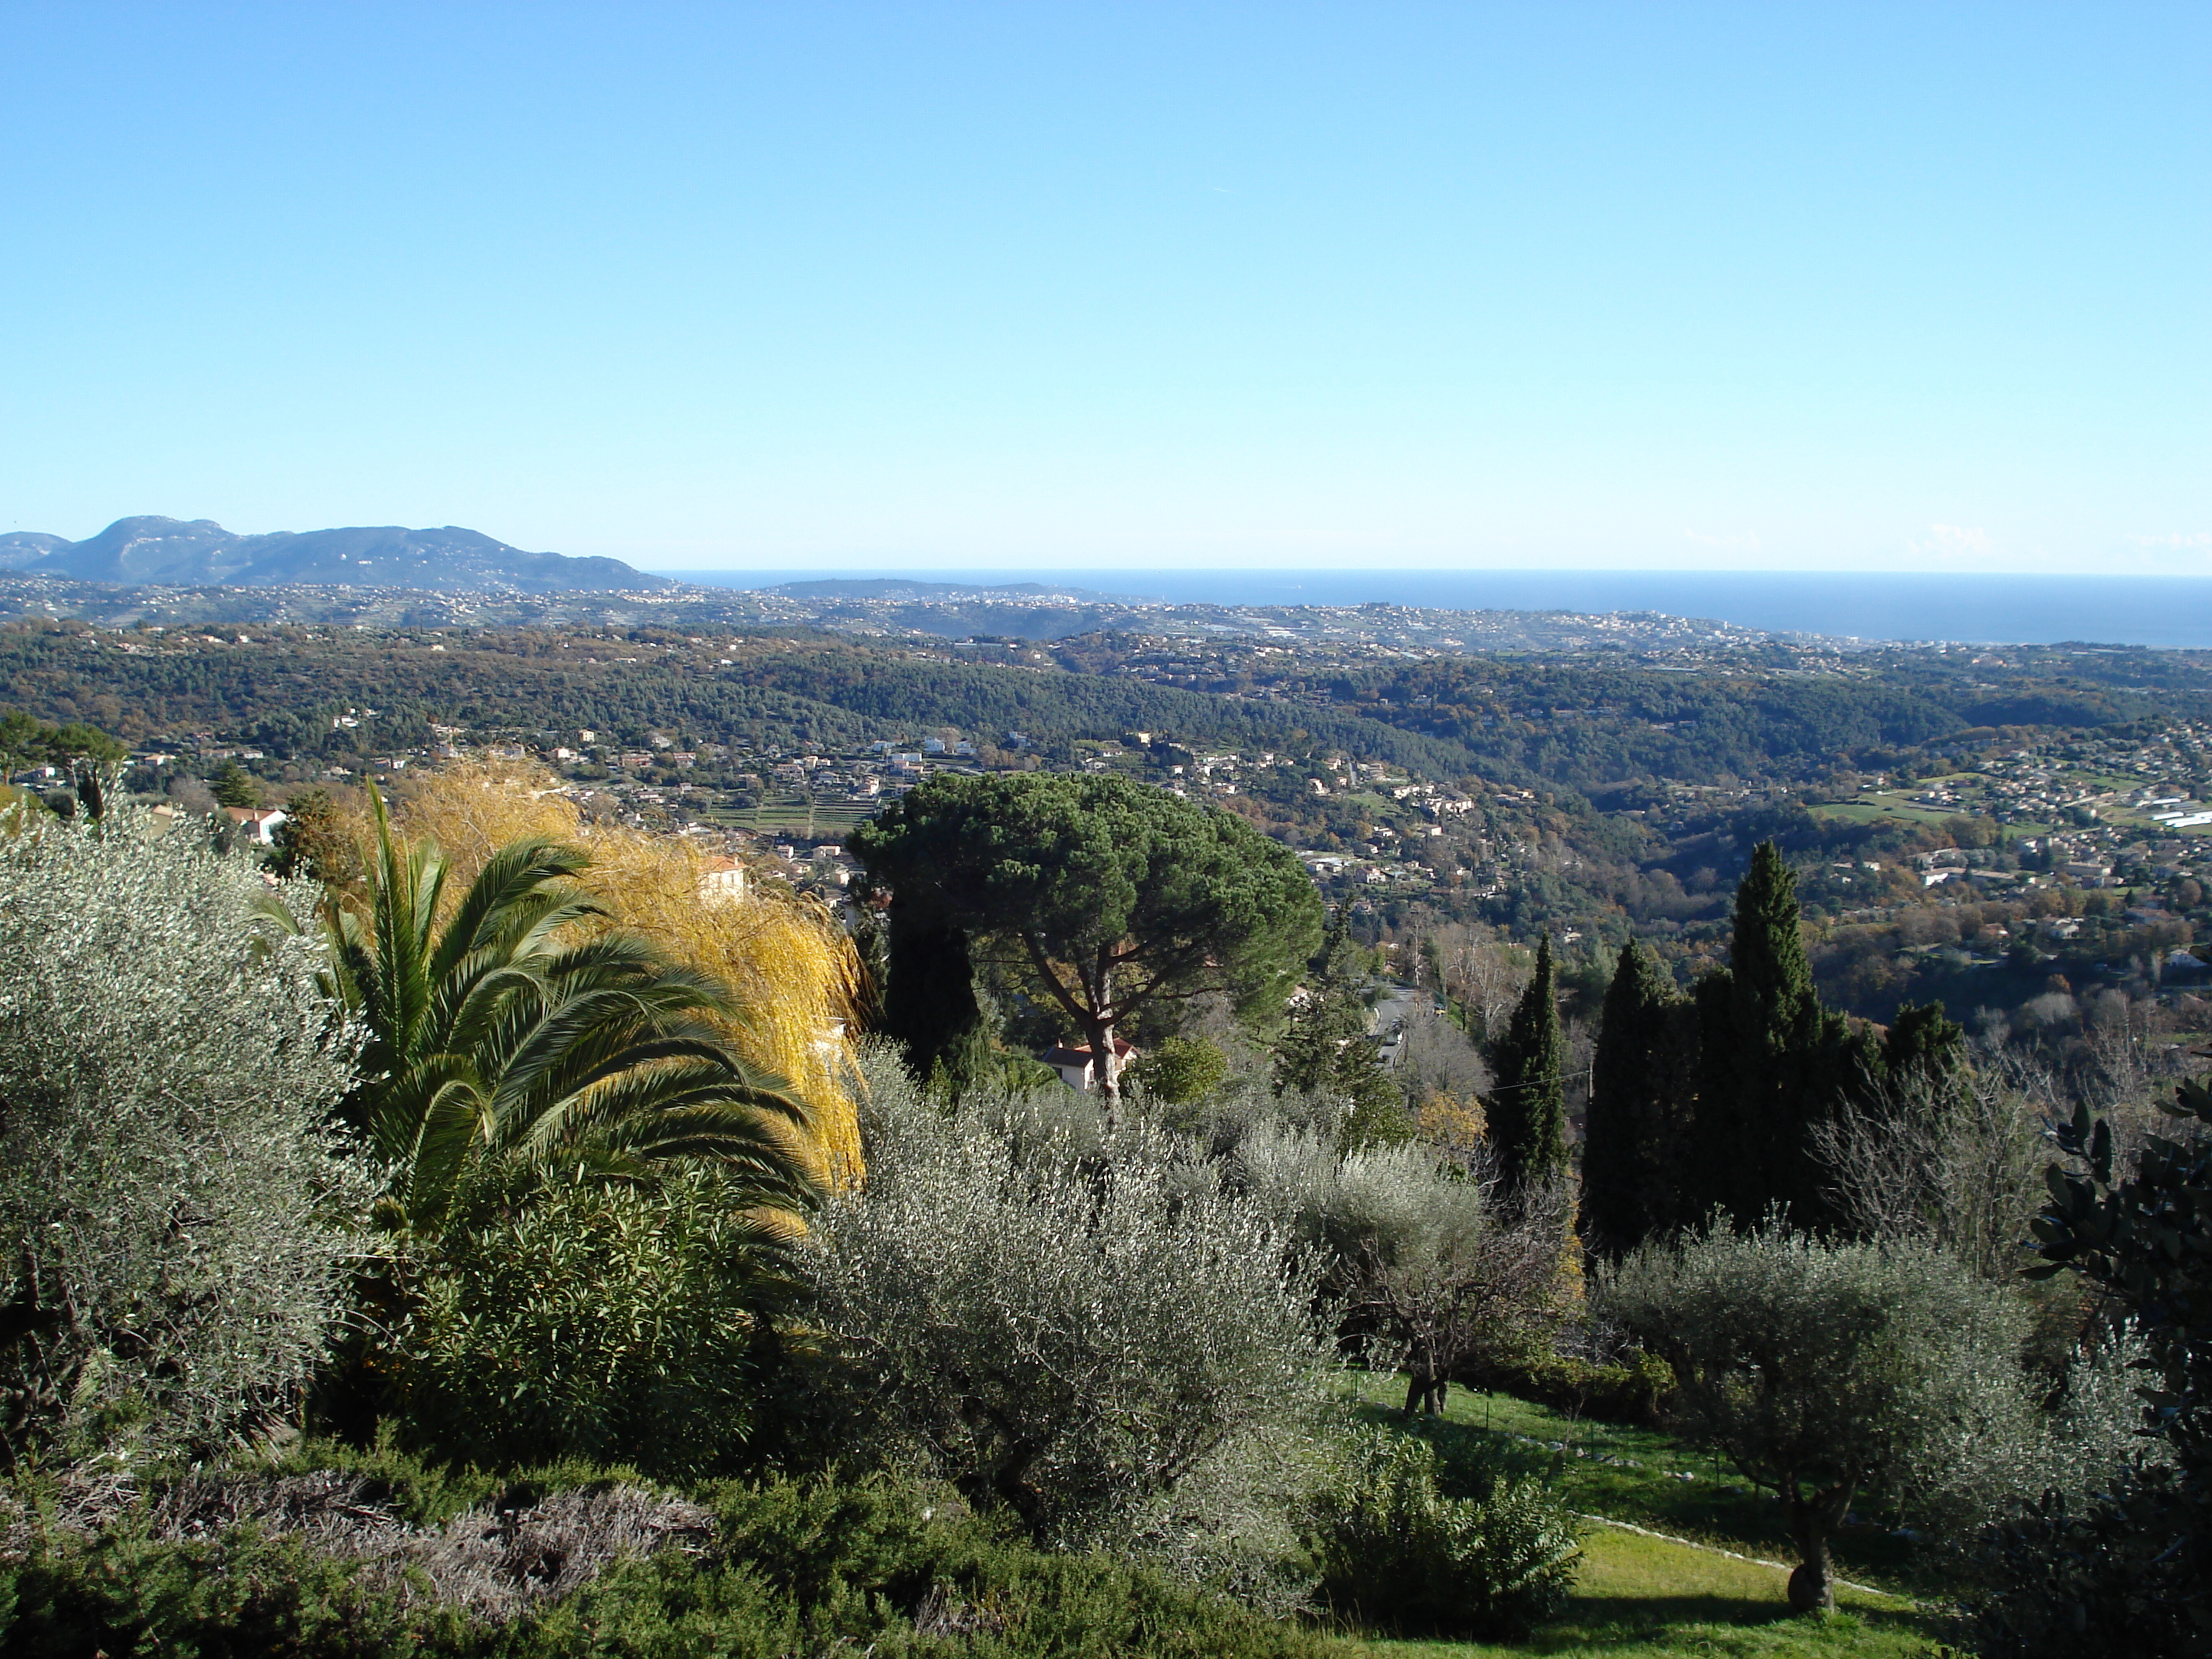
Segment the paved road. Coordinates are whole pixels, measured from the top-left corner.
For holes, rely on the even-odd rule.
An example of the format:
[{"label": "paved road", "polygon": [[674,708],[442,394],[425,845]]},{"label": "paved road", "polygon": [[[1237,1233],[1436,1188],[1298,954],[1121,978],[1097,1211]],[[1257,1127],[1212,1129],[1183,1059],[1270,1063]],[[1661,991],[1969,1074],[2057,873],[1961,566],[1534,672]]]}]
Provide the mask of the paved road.
[{"label": "paved road", "polygon": [[1419,1014],[1425,1012],[1433,1005],[1428,995],[1414,988],[1389,987],[1370,1012],[1370,1033],[1381,1036],[1380,1053],[1384,1066],[1395,1066],[1401,1055],[1403,1027]]}]

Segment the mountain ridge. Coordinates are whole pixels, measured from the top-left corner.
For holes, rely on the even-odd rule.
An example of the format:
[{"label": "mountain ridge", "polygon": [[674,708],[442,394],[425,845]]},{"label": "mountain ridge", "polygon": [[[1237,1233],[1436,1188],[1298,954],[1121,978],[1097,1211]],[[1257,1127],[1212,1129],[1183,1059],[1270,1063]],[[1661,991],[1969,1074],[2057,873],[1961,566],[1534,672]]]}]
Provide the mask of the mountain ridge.
[{"label": "mountain ridge", "polygon": [[611,558],[525,551],[467,527],[347,526],[307,532],[233,532],[212,520],[184,520],[160,515],[136,515],[120,519],[81,542],[34,531],[0,535],[0,569],[80,580],[141,585],[267,586],[316,584],[453,592],[503,588],[525,592],[666,590],[677,585]]}]

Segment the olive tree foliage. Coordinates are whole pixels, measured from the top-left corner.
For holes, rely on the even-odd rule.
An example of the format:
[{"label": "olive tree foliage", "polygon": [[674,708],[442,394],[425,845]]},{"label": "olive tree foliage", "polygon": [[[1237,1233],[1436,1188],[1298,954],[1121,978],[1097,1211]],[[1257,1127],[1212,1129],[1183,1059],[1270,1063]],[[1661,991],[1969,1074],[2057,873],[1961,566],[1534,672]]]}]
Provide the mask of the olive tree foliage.
[{"label": "olive tree foliage", "polygon": [[0,1445],[7,1459],[82,1455],[127,1436],[149,1450],[203,1445],[285,1410],[323,1352],[352,1248],[347,1230],[368,1196],[328,1124],[349,1082],[356,1035],[318,986],[321,947],[305,930],[315,895],[279,885],[183,833],[164,838],[131,813],[112,811],[88,826],[33,825],[0,845]]},{"label": "olive tree foliage", "polygon": [[1330,1264],[1326,1284],[1346,1334],[1361,1340],[1370,1361],[1398,1366],[1407,1374],[1407,1412],[1441,1413],[1450,1379],[1547,1349],[1566,1311],[1560,1263],[1571,1216],[1571,1192],[1561,1182],[1502,1194],[1496,1181],[1440,1159],[1435,1149],[1421,1145],[1371,1145],[1340,1154],[1328,1139],[1292,1122],[1257,1125],[1240,1142],[1234,1158],[1243,1183],[1309,1249]]},{"label": "olive tree foliage", "polygon": [[1740,1232],[1723,1220],[1669,1244],[1646,1244],[1623,1260],[1602,1294],[1601,1310],[1672,1363],[1680,1383],[1676,1408],[1691,1435],[1720,1449],[1748,1480],[1778,1494],[1802,1562],[1788,1583],[1790,1604],[1802,1613],[1832,1609],[1830,1540],[1857,1496],[1942,1486],[1952,1470],[1984,1443],[2018,1443],[2031,1401],[2018,1358],[2025,1325],[2021,1303],[1938,1251],[1911,1243],[1829,1243],[1790,1229],[1772,1213],[1758,1229]]},{"label": "olive tree foliage", "polygon": [[1313,1318],[1315,1271],[1262,1205],[1227,1193],[1194,1143],[1143,1124],[1109,1126],[1090,1099],[1063,1091],[938,1110],[882,1063],[872,1056],[866,1188],[830,1199],[805,1243],[817,1296],[812,1312],[829,1358],[830,1442],[843,1457],[947,1478],[975,1506],[1012,1514],[1041,1540],[1069,1547],[1131,1546],[1255,1527],[1253,1516],[1224,1516],[1222,1503],[1251,1504],[1310,1419],[1328,1351]]},{"label": "olive tree foliage", "polygon": [[1970,1553],[1982,1547],[1988,1528],[2008,1522],[2050,1498],[2075,1506],[2103,1490],[2138,1456],[2138,1365],[2147,1349],[2139,1332],[2126,1327],[2100,1334],[2068,1363],[2055,1390],[2049,1377],[2025,1366],[1991,1363],[1961,1379],[1958,1407],[1932,1424],[1899,1487],[1911,1497],[1914,1522],[1948,1550]]}]

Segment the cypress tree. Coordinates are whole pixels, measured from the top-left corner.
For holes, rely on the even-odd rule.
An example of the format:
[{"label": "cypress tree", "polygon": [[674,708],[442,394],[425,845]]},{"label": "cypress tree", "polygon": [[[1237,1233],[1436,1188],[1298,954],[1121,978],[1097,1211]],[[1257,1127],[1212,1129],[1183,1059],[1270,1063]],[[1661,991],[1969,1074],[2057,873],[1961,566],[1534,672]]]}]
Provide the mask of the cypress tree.
[{"label": "cypress tree", "polygon": [[1368,975],[1357,962],[1346,918],[1340,911],[1333,920],[1319,951],[1309,961],[1304,995],[1275,1046],[1272,1082],[1274,1094],[1316,1092],[1339,1095],[1348,1109],[1338,1136],[1340,1151],[1378,1142],[1395,1143],[1411,1139],[1414,1128],[1398,1086],[1384,1067],[1368,1032],[1371,1017],[1364,997]]},{"label": "cypress tree", "polygon": [[1921,1006],[1903,1004],[1881,1045],[1879,1066],[1882,1080],[1892,1092],[1917,1085],[1926,1087],[1937,1099],[1950,1099],[1963,1085],[1967,1060],[1964,1028],[1948,1018],[1941,1000]]},{"label": "cypress tree", "polygon": [[1276,1095],[1326,1088],[1339,1068],[1340,1054],[1348,1044],[1365,1035],[1370,1018],[1362,995],[1367,978],[1355,963],[1346,915],[1340,910],[1332,917],[1319,949],[1307,962],[1303,994],[1275,1046],[1272,1082]]},{"label": "cypress tree", "polygon": [[879,1030],[901,1043],[908,1066],[918,1079],[930,1080],[942,1070],[956,1091],[968,1086],[979,1056],[988,1051],[988,1035],[974,988],[974,972],[968,937],[963,930],[903,902],[893,901],[887,915],[886,969]]},{"label": "cypress tree", "polygon": [[1623,951],[1603,1004],[1602,1022],[1595,1052],[1591,1094],[1584,1124],[1581,1188],[1581,1229],[1586,1239],[1607,1251],[1626,1250],[1652,1234],[1696,1218],[1684,1212],[1683,1183],[1695,1086],[1692,1061],[1696,1052],[1695,1010],[1674,988],[1649,951],[1632,938]]},{"label": "cypress tree", "polygon": [[1567,1169],[1563,1066],[1564,1047],[1557,1006],[1555,972],[1547,934],[1540,939],[1534,973],[1492,1055],[1493,1098],[1487,1109],[1490,1143],[1497,1157],[1501,1179],[1509,1189],[1554,1176]]},{"label": "cypress tree", "polygon": [[1759,842],[1737,893],[1731,945],[1732,1012],[1739,1092],[1736,1130],[1744,1156],[1732,1163],[1736,1180],[1729,1201],[1740,1223],[1748,1224],[1774,1199],[1791,1196],[1794,1156],[1805,1128],[1807,1070],[1820,1036],[1820,1012],[1802,941],[1794,876],[1773,842]]},{"label": "cypress tree", "polygon": [[1881,1060],[1870,1040],[1820,1006],[1802,939],[1795,879],[1774,842],[1759,844],[1736,896],[1730,968],[1700,988],[1703,1034],[1701,1125],[1702,1196],[1725,1206],[1740,1225],[1753,1225],[1771,1205],[1782,1203],[1799,1225],[1814,1225],[1826,1218],[1821,1174],[1811,1154],[1813,1127],[1835,1113],[1847,1096],[1863,1089]]},{"label": "cypress tree", "polygon": [[1733,1211],[1735,1194],[1745,1180],[1735,1165],[1742,1154],[1737,1105],[1741,1096],[1734,1024],[1735,988],[1733,974],[1725,966],[1701,976],[1692,988],[1691,1024],[1694,1031],[1692,1130],[1690,1152],[1678,1184],[1674,1220],[1679,1225],[1703,1223],[1716,1207]]}]

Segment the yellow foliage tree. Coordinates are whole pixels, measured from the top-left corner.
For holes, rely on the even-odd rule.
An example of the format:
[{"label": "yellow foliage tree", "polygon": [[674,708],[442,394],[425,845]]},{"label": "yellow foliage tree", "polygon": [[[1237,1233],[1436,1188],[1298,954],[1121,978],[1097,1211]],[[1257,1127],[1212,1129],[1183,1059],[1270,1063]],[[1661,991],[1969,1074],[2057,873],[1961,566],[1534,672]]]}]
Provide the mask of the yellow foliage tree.
[{"label": "yellow foliage tree", "polygon": [[705,893],[703,858],[683,838],[586,821],[575,803],[556,792],[551,775],[530,763],[470,762],[410,777],[397,793],[393,818],[408,839],[434,839],[453,868],[447,891],[459,894],[497,848],[526,836],[544,836],[583,847],[592,857],[580,882],[608,908],[618,925],[653,939],[673,957],[728,984],[748,1016],[728,1030],[731,1043],[745,1060],[788,1079],[814,1112],[822,1176],[833,1187],[856,1182],[863,1172],[855,1095],[860,1085],[852,1039],[862,969],[851,941],[826,908],[795,895],[767,891],[740,899]]},{"label": "yellow foliage tree", "polygon": [[1481,1102],[1471,1092],[1462,1097],[1444,1090],[1431,1090],[1416,1112],[1417,1132],[1420,1139],[1434,1146],[1458,1163],[1470,1165],[1486,1148],[1487,1117]]}]

